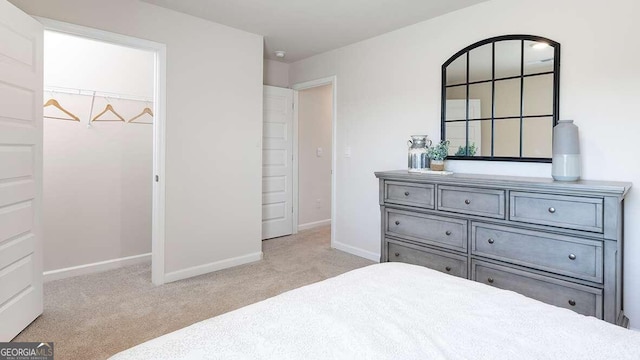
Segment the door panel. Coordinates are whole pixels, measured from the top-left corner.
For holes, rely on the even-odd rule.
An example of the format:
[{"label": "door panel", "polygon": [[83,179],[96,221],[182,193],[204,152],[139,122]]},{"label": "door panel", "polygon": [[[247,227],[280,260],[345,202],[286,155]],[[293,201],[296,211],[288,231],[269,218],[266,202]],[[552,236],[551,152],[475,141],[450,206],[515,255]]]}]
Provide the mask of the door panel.
[{"label": "door panel", "polygon": [[293,195],[292,188],[293,174],[292,161],[293,141],[292,133],[293,123],[293,91],[289,89],[265,86],[264,90],[263,115],[263,156],[262,219],[262,238],[266,239],[291,234],[293,228],[292,203]]},{"label": "door panel", "polygon": [[41,314],[43,309],[42,294],[42,250],[41,227],[42,176],[42,113],[43,59],[43,28],[41,24],[6,1],[0,0],[0,342],[9,341]]}]

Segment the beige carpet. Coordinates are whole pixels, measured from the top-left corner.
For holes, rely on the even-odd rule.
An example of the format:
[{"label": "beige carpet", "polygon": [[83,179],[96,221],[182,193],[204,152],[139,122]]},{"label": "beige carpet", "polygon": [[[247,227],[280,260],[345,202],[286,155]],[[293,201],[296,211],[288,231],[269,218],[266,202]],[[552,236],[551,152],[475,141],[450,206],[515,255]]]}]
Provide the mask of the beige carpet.
[{"label": "beige carpet", "polygon": [[103,359],[137,344],[197,322],[273,296],[298,287],[332,277],[350,270],[372,264],[371,261],[330,248],[330,227],[323,227],[301,232],[296,235],[263,241],[264,260],[257,262],[157,287],[150,283],[150,265],[137,265],[110,271],[50,282],[44,285],[44,314],[20,334],[13,341],[55,341],[55,359]]}]

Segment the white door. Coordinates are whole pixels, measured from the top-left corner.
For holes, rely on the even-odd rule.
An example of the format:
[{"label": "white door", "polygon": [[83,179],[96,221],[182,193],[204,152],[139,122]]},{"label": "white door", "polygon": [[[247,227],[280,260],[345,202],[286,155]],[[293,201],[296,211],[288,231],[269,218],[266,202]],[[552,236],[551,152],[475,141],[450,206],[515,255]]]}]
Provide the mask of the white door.
[{"label": "white door", "polygon": [[42,25],[6,1],[0,0],[0,342],[8,342],[43,312],[42,283],[42,245],[41,222],[42,187],[42,111],[43,77],[43,29]]},{"label": "white door", "polygon": [[293,227],[293,194],[292,190],[293,180],[293,139],[292,135],[293,121],[293,90],[269,86],[265,86],[263,98],[263,151],[262,162],[263,166],[262,177],[262,239],[266,239],[291,234]]}]

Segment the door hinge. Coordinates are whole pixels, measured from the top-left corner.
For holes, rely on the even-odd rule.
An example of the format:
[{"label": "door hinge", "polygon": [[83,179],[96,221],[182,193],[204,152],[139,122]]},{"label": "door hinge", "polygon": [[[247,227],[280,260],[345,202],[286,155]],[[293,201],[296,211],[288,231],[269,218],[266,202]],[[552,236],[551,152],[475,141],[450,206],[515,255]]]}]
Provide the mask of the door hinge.
[{"label": "door hinge", "polygon": [[159,182],[159,175],[155,175],[155,182]]}]

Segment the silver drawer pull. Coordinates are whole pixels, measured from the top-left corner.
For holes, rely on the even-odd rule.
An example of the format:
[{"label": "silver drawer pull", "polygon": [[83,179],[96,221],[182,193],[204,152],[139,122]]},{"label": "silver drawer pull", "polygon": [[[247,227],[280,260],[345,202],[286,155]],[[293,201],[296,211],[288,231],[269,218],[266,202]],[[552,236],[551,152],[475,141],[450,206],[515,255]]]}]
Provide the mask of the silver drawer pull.
[{"label": "silver drawer pull", "polygon": [[494,279],[490,277],[486,280],[490,283],[493,283],[494,281]]},{"label": "silver drawer pull", "polygon": [[549,213],[555,213],[556,211],[557,210],[553,207],[551,207],[548,209]]},{"label": "silver drawer pull", "polygon": [[451,267],[448,266],[444,269],[448,272],[451,271]]},{"label": "silver drawer pull", "polygon": [[576,255],[575,254],[571,254],[567,257],[571,260],[575,260],[576,259]]},{"label": "silver drawer pull", "polygon": [[395,254],[396,257],[399,257],[400,255],[399,251],[398,253],[397,251]]},{"label": "silver drawer pull", "polygon": [[399,225],[400,223],[400,221],[396,220],[395,223],[395,225]]},{"label": "silver drawer pull", "polygon": [[405,196],[409,196],[410,194],[407,190],[404,194]]},{"label": "silver drawer pull", "polygon": [[495,242],[494,239],[490,238],[489,237],[488,242],[489,244],[493,244]]},{"label": "silver drawer pull", "polygon": [[576,305],[576,301],[574,300],[569,300],[568,302],[570,306],[574,306]]},{"label": "silver drawer pull", "polygon": [[449,236],[453,233],[452,232],[448,230],[444,233],[448,236]]},{"label": "silver drawer pull", "polygon": [[465,202],[465,204],[469,205],[471,202],[469,199],[466,199]]}]

